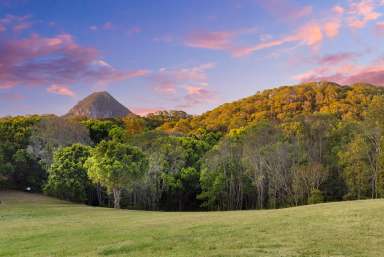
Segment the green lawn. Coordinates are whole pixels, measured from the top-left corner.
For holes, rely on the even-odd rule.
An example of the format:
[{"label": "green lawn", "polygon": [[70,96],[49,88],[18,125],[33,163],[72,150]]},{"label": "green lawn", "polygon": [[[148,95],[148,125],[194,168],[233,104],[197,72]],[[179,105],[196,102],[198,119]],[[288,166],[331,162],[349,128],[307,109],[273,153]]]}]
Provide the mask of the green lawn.
[{"label": "green lawn", "polygon": [[153,212],[118,210],[71,204],[42,196],[15,192],[0,192],[0,256],[83,256],[209,256],[357,256],[361,257],[376,256],[384,256],[384,200],[371,200],[323,204],[277,210],[251,211],[178,213],[174,212]]}]

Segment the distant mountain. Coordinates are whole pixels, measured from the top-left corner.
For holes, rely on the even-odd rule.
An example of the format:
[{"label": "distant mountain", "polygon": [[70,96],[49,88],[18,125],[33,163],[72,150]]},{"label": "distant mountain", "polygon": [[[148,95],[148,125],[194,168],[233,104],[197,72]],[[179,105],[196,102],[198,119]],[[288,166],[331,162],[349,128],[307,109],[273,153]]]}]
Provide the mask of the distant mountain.
[{"label": "distant mountain", "polygon": [[99,119],[100,118],[108,118],[121,117],[129,115],[134,115],[132,112],[120,103],[106,91],[101,92],[97,92],[93,93],[85,98],[79,102],[72,108],[70,110],[64,117],[83,117]]}]

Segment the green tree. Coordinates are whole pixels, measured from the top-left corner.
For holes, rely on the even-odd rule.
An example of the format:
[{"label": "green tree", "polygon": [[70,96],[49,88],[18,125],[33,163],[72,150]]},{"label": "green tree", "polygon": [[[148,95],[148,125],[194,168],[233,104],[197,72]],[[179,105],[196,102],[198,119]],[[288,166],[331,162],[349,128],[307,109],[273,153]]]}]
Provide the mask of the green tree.
[{"label": "green tree", "polygon": [[113,192],[114,204],[114,208],[120,208],[120,202],[121,192],[123,188],[132,188],[135,182],[143,176],[147,172],[148,166],[148,162],[144,154],[136,147],[114,141],[101,141],[91,152],[91,157],[87,160],[85,165],[88,170],[88,174],[92,181],[99,183],[107,188],[109,192]]},{"label": "green tree", "polygon": [[103,140],[107,140],[110,139],[110,131],[115,128],[117,127],[121,127],[121,125],[119,121],[113,120],[102,120],[90,119],[82,122],[82,124],[86,126],[87,127],[89,131],[89,135],[94,144],[97,144]]},{"label": "green tree", "polygon": [[88,177],[87,172],[84,166],[85,161],[89,158],[91,147],[79,144],[74,144],[70,146],[58,149],[54,154],[53,161],[48,171],[48,180],[44,188],[44,192],[50,195],[61,199],[78,202],[83,202],[88,199],[87,194],[90,188],[91,183]]}]

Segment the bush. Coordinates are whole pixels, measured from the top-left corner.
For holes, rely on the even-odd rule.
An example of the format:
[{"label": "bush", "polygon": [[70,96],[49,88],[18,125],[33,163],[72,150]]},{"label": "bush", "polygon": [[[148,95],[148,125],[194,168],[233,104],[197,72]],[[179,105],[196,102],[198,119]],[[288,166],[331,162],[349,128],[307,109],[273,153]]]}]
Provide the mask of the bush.
[{"label": "bush", "polygon": [[315,204],[324,202],[324,197],[321,191],[317,189],[315,189],[311,191],[310,196],[308,199],[308,204]]}]

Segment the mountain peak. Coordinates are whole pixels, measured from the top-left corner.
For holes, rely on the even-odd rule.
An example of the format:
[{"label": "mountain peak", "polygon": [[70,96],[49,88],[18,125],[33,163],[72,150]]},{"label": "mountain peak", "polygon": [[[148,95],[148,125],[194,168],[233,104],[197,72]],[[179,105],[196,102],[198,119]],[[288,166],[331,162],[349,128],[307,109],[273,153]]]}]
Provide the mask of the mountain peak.
[{"label": "mountain peak", "polygon": [[129,115],[133,115],[133,113],[128,109],[120,103],[110,94],[106,91],[102,91],[98,92],[95,92],[86,97],[82,100],[77,103],[65,116],[72,116],[92,118],[106,118],[121,117]]}]

